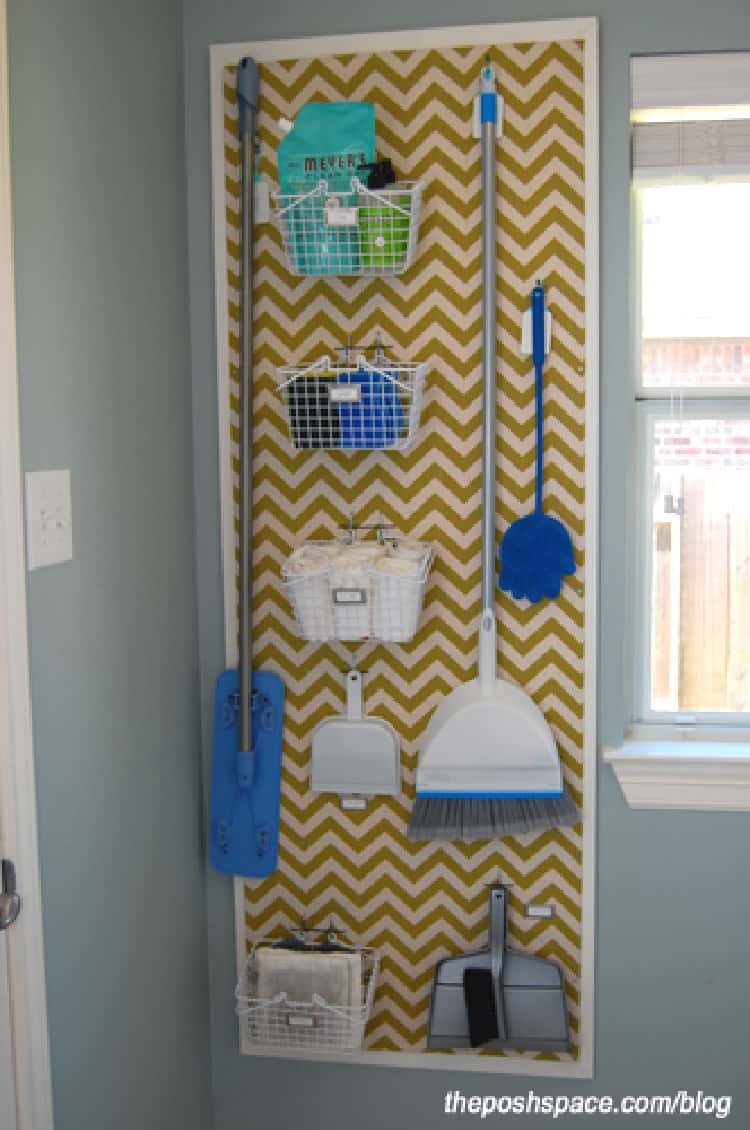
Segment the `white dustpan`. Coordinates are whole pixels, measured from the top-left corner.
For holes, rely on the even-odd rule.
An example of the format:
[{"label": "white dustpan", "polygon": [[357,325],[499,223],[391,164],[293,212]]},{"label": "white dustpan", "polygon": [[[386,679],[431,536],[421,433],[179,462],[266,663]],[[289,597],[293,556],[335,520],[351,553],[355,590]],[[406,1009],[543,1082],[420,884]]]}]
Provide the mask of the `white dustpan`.
[{"label": "white dustpan", "polygon": [[417,795],[430,797],[509,798],[560,796],[563,786],[559,761],[554,737],[541,711],[530,697],[518,687],[496,676],[496,625],[494,611],[486,609],[481,617],[479,635],[479,677],[453,690],[437,707],[427,728],[417,774]]},{"label": "white dustpan", "polygon": [[332,792],[347,796],[400,795],[400,743],[396,731],[386,720],[363,715],[362,692],[362,674],[355,669],[347,673],[347,698],[346,715],[327,718],[316,727],[312,740],[311,787],[313,792]]}]

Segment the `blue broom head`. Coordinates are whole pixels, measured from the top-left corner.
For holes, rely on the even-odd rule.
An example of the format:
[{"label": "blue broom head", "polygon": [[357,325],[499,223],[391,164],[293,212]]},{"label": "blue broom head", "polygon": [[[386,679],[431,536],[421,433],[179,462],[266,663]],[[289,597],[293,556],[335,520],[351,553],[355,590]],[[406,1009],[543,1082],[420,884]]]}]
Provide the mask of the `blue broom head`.
[{"label": "blue broom head", "polygon": [[563,578],[575,572],[575,558],[570,534],[560,520],[549,515],[533,513],[515,521],[506,532],[500,547],[500,563],[499,586],[504,591],[510,592],[515,599],[526,599],[535,604],[544,598],[556,598],[560,594]]}]

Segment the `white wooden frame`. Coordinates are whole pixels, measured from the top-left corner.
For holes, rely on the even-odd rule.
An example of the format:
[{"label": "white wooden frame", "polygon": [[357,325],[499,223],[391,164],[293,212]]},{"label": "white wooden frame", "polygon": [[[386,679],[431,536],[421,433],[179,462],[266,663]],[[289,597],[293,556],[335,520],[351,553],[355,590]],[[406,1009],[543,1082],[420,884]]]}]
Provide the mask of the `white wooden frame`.
[{"label": "white wooden frame", "polygon": [[0,0],[0,681],[0,704],[8,694],[9,717],[0,716],[0,819],[5,853],[16,862],[23,903],[20,918],[6,933],[11,990],[13,1051],[15,1064],[18,1130],[53,1130],[52,1094],[48,1037],[34,767],[31,720],[23,527],[12,230],[6,0]]},{"label": "white wooden frame", "polygon": [[[584,42],[585,72],[585,321],[587,386],[585,455],[587,471],[585,514],[585,550],[587,581],[584,601],[585,635],[584,807],[587,813],[583,841],[582,964],[580,1013],[582,1037],[578,1061],[545,1063],[518,1057],[480,1057],[456,1054],[363,1052],[345,1057],[347,1063],[560,1078],[592,1078],[594,1057],[596,783],[597,751],[596,744],[598,541],[599,323],[598,20],[589,18],[454,27],[214,45],[210,49],[212,184],[222,549],[226,664],[231,667],[237,663],[236,634],[234,537],[230,445],[228,323],[228,299],[225,260],[223,70],[248,55],[261,62],[285,58],[306,58],[341,53],[389,51],[521,42],[548,42],[577,39]],[[245,960],[243,881],[235,881],[235,922],[238,977]],[[331,1060],[330,1054],[284,1053],[288,1059]],[[241,1051],[247,1054],[277,1056],[277,1052],[261,1052],[246,1045],[240,1028]]]}]

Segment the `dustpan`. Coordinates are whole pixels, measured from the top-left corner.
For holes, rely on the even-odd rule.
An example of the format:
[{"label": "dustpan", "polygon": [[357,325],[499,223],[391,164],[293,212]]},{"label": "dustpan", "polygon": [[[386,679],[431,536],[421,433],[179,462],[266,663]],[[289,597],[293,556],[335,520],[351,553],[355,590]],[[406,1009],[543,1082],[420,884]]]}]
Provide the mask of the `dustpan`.
[{"label": "dustpan", "polygon": [[323,721],[314,729],[312,741],[311,788],[313,792],[334,792],[349,800],[377,795],[400,795],[400,742],[395,730],[385,719],[364,715],[363,710],[363,683],[361,671],[352,670],[347,673],[346,688],[346,713],[342,716],[334,716]]},{"label": "dustpan", "polygon": [[439,1049],[481,1047],[491,1050],[509,1049],[529,1051],[567,1052],[571,1046],[563,976],[558,966],[550,960],[518,953],[506,947],[507,891],[499,884],[489,890],[489,949],[440,961],[436,967],[430,1004],[428,1046]]},{"label": "dustpan", "polygon": [[554,737],[541,711],[523,690],[496,677],[497,645],[494,592],[496,445],[496,330],[495,163],[497,96],[491,66],[484,69],[480,86],[482,130],[483,362],[482,430],[481,611],[479,629],[479,678],[453,690],[435,711],[428,725],[417,770],[416,798],[408,830],[410,839],[481,840],[575,823],[578,817],[573,801],[565,791]]}]

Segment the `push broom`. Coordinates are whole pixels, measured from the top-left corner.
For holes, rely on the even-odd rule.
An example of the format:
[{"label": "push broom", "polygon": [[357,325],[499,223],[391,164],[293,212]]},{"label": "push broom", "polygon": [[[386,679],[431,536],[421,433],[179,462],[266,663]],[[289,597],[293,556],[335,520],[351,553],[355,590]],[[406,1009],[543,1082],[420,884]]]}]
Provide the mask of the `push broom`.
[{"label": "push broom", "polygon": [[554,737],[540,709],[522,689],[496,677],[497,646],[495,597],[496,365],[496,290],[495,183],[498,100],[492,68],[488,63],[482,70],[479,95],[482,147],[482,191],[483,371],[481,592],[482,606],[479,628],[479,677],[453,690],[436,709],[428,725],[417,771],[417,793],[408,830],[410,840],[484,840],[577,823],[577,808],[564,786]]}]

